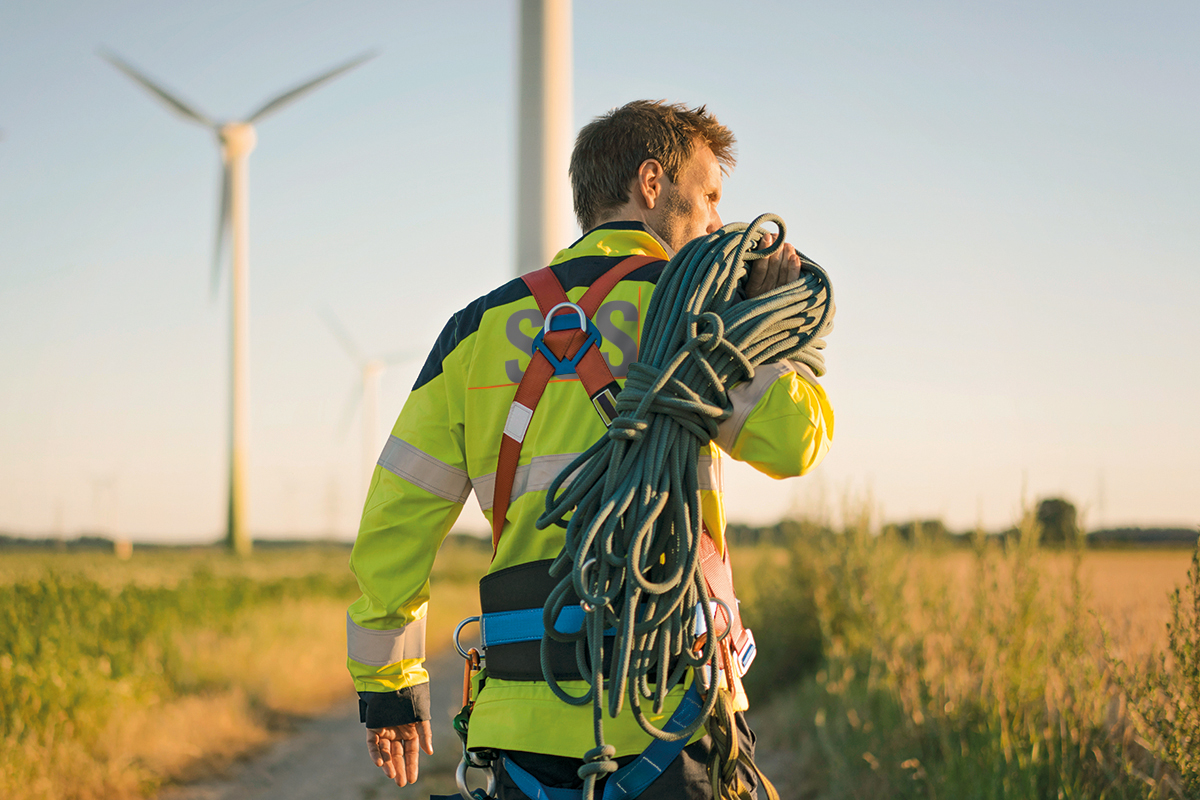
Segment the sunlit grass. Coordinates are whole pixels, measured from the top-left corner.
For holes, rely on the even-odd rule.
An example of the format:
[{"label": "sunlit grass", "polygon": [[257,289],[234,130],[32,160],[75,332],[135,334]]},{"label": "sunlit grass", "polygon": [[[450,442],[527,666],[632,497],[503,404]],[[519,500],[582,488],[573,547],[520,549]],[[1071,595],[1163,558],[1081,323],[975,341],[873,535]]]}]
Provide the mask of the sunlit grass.
[{"label": "sunlit grass", "polygon": [[[0,574],[0,797],[13,800],[29,798],[130,798],[148,795],[165,782],[186,780],[220,771],[233,760],[267,743],[298,718],[356,701],[345,665],[345,612],[358,590],[347,566],[348,547],[316,547],[263,551],[244,561],[215,550],[147,550],[125,563],[101,554],[4,554]],[[431,653],[448,646],[454,623],[478,608],[474,579],[487,570],[488,550],[450,541],[439,555],[432,583],[433,599],[428,631]]]},{"label": "sunlit grass", "polygon": [[[755,556],[752,571],[741,570],[740,586],[750,577],[760,598],[745,609],[765,655],[782,644],[785,651],[766,658],[766,680],[757,680],[758,663],[746,681],[759,703],[758,719],[766,748],[789,754],[771,763],[786,773],[772,776],[786,798],[1109,798],[1178,796],[1174,767],[1147,752],[1114,678],[1114,657],[1104,646],[1101,629],[1109,630],[1116,648],[1144,670],[1148,653],[1165,646],[1169,588],[1187,575],[1187,552],[1053,552],[1039,549],[1031,521],[1008,543],[978,541],[973,552],[910,544],[875,534],[865,519],[842,533],[798,538],[789,548]],[[807,608],[813,621],[779,612]]]}]

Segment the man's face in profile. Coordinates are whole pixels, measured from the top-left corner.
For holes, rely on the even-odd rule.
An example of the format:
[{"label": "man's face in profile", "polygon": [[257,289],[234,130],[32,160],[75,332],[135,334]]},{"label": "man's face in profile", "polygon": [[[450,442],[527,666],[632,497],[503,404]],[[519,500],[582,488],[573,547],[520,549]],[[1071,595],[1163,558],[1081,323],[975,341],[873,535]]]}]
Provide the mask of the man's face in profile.
[{"label": "man's face in profile", "polygon": [[718,230],[722,223],[717,210],[721,198],[723,177],[720,165],[709,146],[701,145],[684,166],[674,183],[664,177],[666,188],[663,202],[653,210],[659,212],[649,224],[675,252],[692,239]]}]

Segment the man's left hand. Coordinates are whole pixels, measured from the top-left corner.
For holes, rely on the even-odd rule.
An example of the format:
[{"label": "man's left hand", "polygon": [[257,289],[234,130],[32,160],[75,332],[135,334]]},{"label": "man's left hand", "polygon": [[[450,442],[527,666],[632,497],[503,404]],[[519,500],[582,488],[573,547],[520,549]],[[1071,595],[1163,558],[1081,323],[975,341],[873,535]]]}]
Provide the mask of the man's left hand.
[{"label": "man's left hand", "polygon": [[[791,243],[786,243],[772,255],[753,261],[745,286],[746,296],[752,298],[765,294],[775,289],[797,280],[801,272],[801,258]],[[777,238],[775,234],[765,233],[756,249],[764,249],[770,247]]]},{"label": "man's left hand", "polygon": [[399,787],[415,782],[418,776],[418,749],[422,750],[429,755],[433,755],[431,722],[425,720],[404,725],[375,729],[367,728],[367,744],[372,761]]}]

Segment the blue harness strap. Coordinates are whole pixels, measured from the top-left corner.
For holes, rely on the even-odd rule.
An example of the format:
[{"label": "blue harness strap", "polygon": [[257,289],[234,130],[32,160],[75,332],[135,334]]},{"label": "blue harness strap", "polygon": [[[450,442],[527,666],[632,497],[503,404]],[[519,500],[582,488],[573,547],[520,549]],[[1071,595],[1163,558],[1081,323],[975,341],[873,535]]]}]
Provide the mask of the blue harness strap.
[{"label": "blue harness strap", "polygon": [[[637,797],[660,776],[689,743],[686,739],[671,741],[656,739],[640,755],[609,777],[604,790],[602,800],[631,800]],[[581,800],[583,790],[547,787],[510,759],[500,755],[504,769],[524,794],[532,800]],[[702,709],[702,703],[695,679],[662,730],[671,733],[681,731],[696,720]]]},{"label": "blue harness strap", "polygon": [[[502,612],[484,613],[481,619],[481,636],[485,651],[489,646],[508,644],[526,641],[540,641],[544,636],[543,617],[543,610],[541,607]],[[586,614],[578,605],[563,607],[555,623],[555,629],[561,633],[573,633],[581,630]]]},{"label": "blue harness strap", "polygon": [[[656,738],[636,759],[616,772],[608,779],[602,800],[623,800],[637,797],[677,758],[688,743],[687,739],[667,741]],[[699,717],[703,707],[695,677],[676,710],[663,728],[663,732],[674,733],[683,730],[690,725]]]}]

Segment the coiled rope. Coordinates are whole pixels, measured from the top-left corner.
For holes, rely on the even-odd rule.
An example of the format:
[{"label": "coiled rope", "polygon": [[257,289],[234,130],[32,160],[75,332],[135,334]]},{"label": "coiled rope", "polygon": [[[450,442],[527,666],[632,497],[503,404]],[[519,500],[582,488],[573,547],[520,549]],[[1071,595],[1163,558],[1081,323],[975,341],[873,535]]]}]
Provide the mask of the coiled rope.
[{"label": "coiled rope", "polygon": [[[661,715],[667,694],[693,669],[717,663],[718,638],[709,635],[694,652],[693,615],[701,608],[707,631],[717,631],[698,555],[702,525],[697,468],[700,448],[718,435],[718,424],[733,412],[726,389],[754,377],[756,367],[783,359],[803,362],[818,375],[824,375],[823,338],[831,328],[834,311],[832,289],[825,271],[804,257],[800,279],[749,300],[738,290],[751,262],[774,254],[785,242],[785,225],[779,217],[765,213],[750,224],[734,223],[685,245],[665,267],[648,307],[639,354],[616,401],[617,417],[606,434],[558,475],[548,492],[546,510],[536,523],[539,530],[554,524],[566,527],[564,548],[551,567],[551,574],[562,579],[545,604],[541,664],[545,680],[560,699],[577,706],[592,702],[596,748],[586,754],[579,774],[585,781],[584,798],[591,800],[596,778],[615,770],[614,749],[604,743],[602,721],[607,687],[607,713],[617,717],[627,694],[633,716],[647,733],[662,740],[690,739],[718,705],[718,691],[707,691],[700,718],[680,732],[666,732],[649,723],[641,701],[652,700],[653,713]],[[588,693],[575,697],[560,686],[548,663],[550,641],[575,642],[577,668],[589,685]],[[583,628],[578,633],[559,633],[553,623],[566,605],[580,601],[586,613]],[[771,246],[757,249],[769,222],[780,233]],[[605,670],[603,640],[616,629]]]}]

